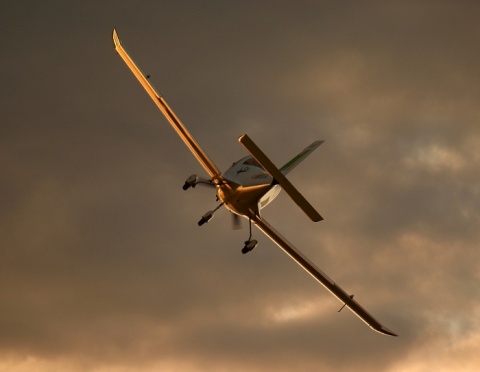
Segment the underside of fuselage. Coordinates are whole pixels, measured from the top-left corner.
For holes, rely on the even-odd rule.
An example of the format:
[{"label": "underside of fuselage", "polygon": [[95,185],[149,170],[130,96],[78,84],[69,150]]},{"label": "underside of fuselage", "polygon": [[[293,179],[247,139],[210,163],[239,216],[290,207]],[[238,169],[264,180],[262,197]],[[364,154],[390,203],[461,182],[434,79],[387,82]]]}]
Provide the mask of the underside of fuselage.
[{"label": "underside of fuselage", "polygon": [[256,161],[253,157],[247,156],[234,163],[222,176],[225,182],[217,185],[217,194],[220,201],[222,201],[227,209],[236,214],[250,218],[259,215],[259,210],[266,206],[277,196],[280,191],[280,187],[274,183],[273,179]]}]

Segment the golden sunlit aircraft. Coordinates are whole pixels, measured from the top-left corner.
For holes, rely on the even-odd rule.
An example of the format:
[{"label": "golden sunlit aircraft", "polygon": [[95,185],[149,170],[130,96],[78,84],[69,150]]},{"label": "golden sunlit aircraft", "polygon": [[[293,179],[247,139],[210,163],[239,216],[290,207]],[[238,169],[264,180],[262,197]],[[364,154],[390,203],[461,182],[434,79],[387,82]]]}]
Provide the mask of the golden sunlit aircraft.
[{"label": "golden sunlit aircraft", "polygon": [[247,253],[255,248],[259,242],[252,240],[252,233],[251,226],[252,222],[287,254],[342,302],[343,306],[348,308],[374,330],[385,335],[397,336],[374,318],[349,295],[299,251],[269,224],[265,219],[260,216],[260,210],[270,203],[279,193],[282,188],[306,214],[311,220],[316,222],[323,219],[313,207],[297,190],[285,176],[317,148],[324,141],[315,141],[282,167],[278,169],[272,162],[245,133],[238,140],[250,154],[236,162],[223,174],[218,169],[180,121],[166,102],[149,81],[149,76],[144,74],[132,59],[122,45],[114,28],[113,39],[115,49],[163,114],[168,121],[208,174],[210,178],[206,179],[195,175],[188,177],[182,189],[186,190],[199,184],[206,184],[216,188],[217,200],[221,202],[217,208],[204,214],[198,223],[200,226],[209,221],[220,207],[224,206],[236,216],[241,216],[249,220],[250,235],[243,248],[241,253]]}]

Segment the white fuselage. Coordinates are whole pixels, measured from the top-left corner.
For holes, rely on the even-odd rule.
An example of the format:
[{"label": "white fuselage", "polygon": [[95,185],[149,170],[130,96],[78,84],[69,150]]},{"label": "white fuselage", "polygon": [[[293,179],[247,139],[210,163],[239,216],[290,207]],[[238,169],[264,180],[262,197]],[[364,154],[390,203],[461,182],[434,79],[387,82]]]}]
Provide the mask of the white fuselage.
[{"label": "white fuselage", "polygon": [[273,179],[258,163],[252,156],[246,156],[233,164],[222,176],[228,183],[221,184],[217,186],[218,190],[217,193],[220,200],[225,203],[225,207],[232,212],[246,217],[251,218],[272,201],[280,192],[280,186],[275,184]]}]

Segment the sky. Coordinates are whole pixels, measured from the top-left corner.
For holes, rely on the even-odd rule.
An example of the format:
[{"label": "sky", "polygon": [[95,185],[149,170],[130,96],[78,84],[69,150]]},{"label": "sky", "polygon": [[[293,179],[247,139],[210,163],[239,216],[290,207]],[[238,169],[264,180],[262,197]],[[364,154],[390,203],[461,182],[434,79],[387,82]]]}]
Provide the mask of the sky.
[{"label": "sky", "polygon": [[[8,1],[0,14],[0,99],[0,371],[16,372],[245,371],[478,371],[480,342],[480,218],[480,48],[480,4],[476,1],[444,1],[93,1]],[[240,254],[249,229],[232,230],[229,212],[221,208],[206,226],[197,227],[200,216],[217,205],[213,190],[198,187],[184,192],[181,186],[191,173],[205,175],[203,170],[177,136],[116,53],[110,36],[115,26],[123,43],[220,170],[247,154],[236,138],[246,132],[279,167],[317,138],[326,142],[288,176],[326,220],[313,224],[283,192],[262,214],[270,223],[398,337],[387,337],[374,332],[346,308],[338,314],[341,304],[255,228],[258,247],[247,255]]]}]

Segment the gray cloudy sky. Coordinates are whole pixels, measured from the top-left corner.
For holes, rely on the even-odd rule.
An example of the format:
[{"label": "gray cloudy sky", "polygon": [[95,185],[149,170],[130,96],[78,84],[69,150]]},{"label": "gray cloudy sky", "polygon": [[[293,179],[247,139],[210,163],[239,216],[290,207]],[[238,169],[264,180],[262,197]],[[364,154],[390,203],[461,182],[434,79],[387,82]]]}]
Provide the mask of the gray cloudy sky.
[{"label": "gray cloudy sky", "polygon": [[[480,342],[480,218],[480,129],[480,4],[476,1],[115,1],[10,1],[0,13],[1,50],[0,87],[0,371],[293,371],[478,371]],[[246,131],[279,166],[316,138],[327,141],[289,177],[326,219],[314,224],[283,194],[264,211],[264,217],[374,315],[401,337],[391,338],[374,333],[349,311],[336,312],[341,304],[258,231],[259,248],[244,257],[240,252],[249,230],[231,231],[229,214],[222,209],[207,226],[197,227],[199,216],[216,205],[213,190],[199,188],[185,192],[180,188],[188,175],[203,172],[115,52],[110,35],[115,25],[123,42],[219,168],[224,169],[246,153],[235,139]]]}]

